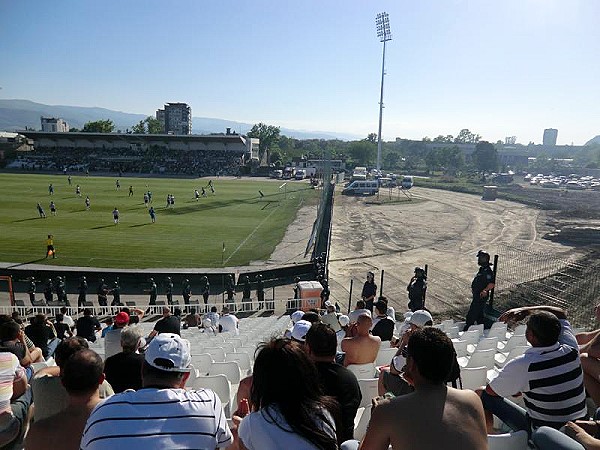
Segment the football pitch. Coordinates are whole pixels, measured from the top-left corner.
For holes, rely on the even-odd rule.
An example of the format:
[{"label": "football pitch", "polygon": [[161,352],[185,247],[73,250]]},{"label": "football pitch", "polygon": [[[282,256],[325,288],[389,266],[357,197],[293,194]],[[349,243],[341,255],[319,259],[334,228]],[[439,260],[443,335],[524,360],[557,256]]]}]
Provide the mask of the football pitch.
[{"label": "football pitch", "polygon": [[[290,181],[283,189],[281,181],[247,178],[216,178],[180,179],[120,177],[120,190],[116,189],[116,178],[73,175],[70,186],[66,175],[0,174],[0,228],[1,232],[0,261],[18,264],[31,263],[55,265],[113,268],[204,268],[248,265],[252,261],[266,260],[283,237],[287,227],[293,221],[300,206],[318,203],[318,192],[310,188],[307,181]],[[142,195],[149,190],[152,194],[152,204],[156,212],[156,222],[152,223]],[[47,234],[53,234],[57,258],[45,258]],[[115,207],[120,211],[119,224],[114,225],[112,212]],[[175,195],[175,206],[167,207],[167,194]],[[208,194],[195,200],[194,190],[202,191],[203,186]],[[36,205],[39,201],[47,218],[40,218]],[[50,200],[56,204],[56,217],[50,213]],[[85,197],[90,196],[90,209],[86,210]],[[76,193],[76,185],[81,186],[81,198]],[[210,191],[209,180],[213,183],[215,193]],[[54,195],[49,194],[50,183],[54,189]],[[128,195],[131,184],[134,194]]]}]

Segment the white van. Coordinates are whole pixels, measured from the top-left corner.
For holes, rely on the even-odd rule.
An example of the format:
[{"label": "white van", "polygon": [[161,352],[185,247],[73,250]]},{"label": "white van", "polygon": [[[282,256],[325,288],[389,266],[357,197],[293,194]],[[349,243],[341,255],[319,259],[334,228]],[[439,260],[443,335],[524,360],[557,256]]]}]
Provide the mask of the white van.
[{"label": "white van", "polygon": [[377,180],[368,180],[360,181],[362,180],[357,180],[350,183],[347,187],[343,189],[342,194],[347,195],[374,195],[378,193],[379,188],[379,184]]},{"label": "white van", "polygon": [[409,189],[413,187],[413,177],[411,176],[404,176],[401,182],[401,185],[402,189]]}]

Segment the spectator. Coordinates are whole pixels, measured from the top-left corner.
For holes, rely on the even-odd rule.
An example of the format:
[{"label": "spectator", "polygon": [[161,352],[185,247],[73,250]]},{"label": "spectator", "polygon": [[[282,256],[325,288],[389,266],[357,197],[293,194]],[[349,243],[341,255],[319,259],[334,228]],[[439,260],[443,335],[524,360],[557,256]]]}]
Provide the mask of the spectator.
[{"label": "spectator", "polygon": [[317,323],[321,321],[321,319],[317,311],[315,310],[310,310],[306,312],[305,312],[303,316],[302,315],[302,320],[308,321],[312,323]]},{"label": "spectator", "polygon": [[370,315],[371,315],[371,310],[370,312],[367,308],[366,310],[366,304],[364,300],[359,300],[356,304],[356,308],[352,311],[349,314],[350,323],[352,324],[357,322],[359,316],[366,313]]},{"label": "spectator", "polygon": [[94,407],[101,401],[100,397],[99,388],[104,379],[102,358],[92,350],[84,349],[72,355],[64,365],[60,379],[68,395],[68,405],[64,410],[52,416],[42,420],[36,420],[30,428],[25,443],[25,448],[35,450],[47,449],[78,450],[86,421]]},{"label": "spectator", "polygon": [[163,333],[167,333],[176,334],[180,335],[181,323],[178,318],[172,315],[169,306],[162,307],[162,313],[163,317],[157,321],[153,330],[149,336],[150,339],[158,334]]},{"label": "spectator", "polygon": [[324,304],[326,308],[326,313],[321,317],[321,321],[326,324],[330,326],[334,332],[340,331],[341,327],[339,323],[338,318],[340,314],[336,312],[335,305],[331,301],[327,300]]},{"label": "spectator", "polygon": [[374,363],[376,359],[382,340],[378,337],[370,335],[369,331],[372,324],[372,320],[369,314],[364,313],[358,317],[358,321],[353,326],[349,332],[351,337],[343,338],[341,345],[341,349],[345,354],[342,365],[347,366],[353,364],[361,364]]},{"label": "spectator", "polygon": [[25,332],[27,335],[37,347],[41,349],[44,358],[47,358],[53,355],[57,345],[60,342],[57,338],[57,334],[52,323],[47,318],[44,314],[38,314],[32,318],[30,325],[25,328]]},{"label": "spectator", "polygon": [[387,302],[380,300],[375,303],[375,309],[377,314],[373,321],[372,335],[380,337],[381,341],[391,341],[395,328],[395,320],[391,318],[387,315],[387,311],[388,307]]},{"label": "spectator", "polygon": [[40,362],[44,361],[41,349],[34,347],[30,350],[25,341],[25,333],[17,323],[11,319],[0,326],[0,348],[4,351],[8,351],[16,355],[19,360],[20,365],[25,368],[28,381],[32,376],[34,371],[31,364],[35,362]]},{"label": "spectator", "polygon": [[114,321],[112,317],[108,317],[103,322],[105,326],[102,328],[101,335],[102,338],[105,338],[107,333],[113,329]]},{"label": "spectator", "polygon": [[307,334],[313,323],[305,320],[301,320],[295,323],[291,333],[290,338],[301,345],[305,343]]},{"label": "spectator", "polygon": [[200,320],[200,316],[196,313],[196,310],[193,306],[190,310],[189,314],[187,314],[183,321],[182,325],[184,329],[186,329],[190,327],[194,328],[199,326],[201,322]]},{"label": "spectator", "polygon": [[291,323],[291,327],[288,327],[285,332],[284,335],[285,338],[290,338],[293,327],[298,321],[303,319],[304,312],[300,310],[298,310],[293,312],[290,316]]},{"label": "spectator", "polygon": [[239,320],[234,314],[230,312],[228,307],[224,306],[222,311],[222,315],[219,321],[219,332],[232,332],[238,334]]},{"label": "spectator", "polygon": [[209,310],[211,311],[205,314],[205,318],[210,319],[211,323],[212,326],[218,328],[220,317],[220,315],[218,314],[216,306],[212,306]]},{"label": "spectator", "polygon": [[393,341],[393,345],[399,347],[389,366],[380,368],[380,372],[378,384],[378,394],[383,396],[386,392],[390,392],[397,396],[403,395],[414,390],[401,375],[407,359],[402,354],[407,346],[410,335],[414,332],[426,326],[431,326],[433,322],[431,314],[425,310],[419,310],[411,314],[408,320],[409,325],[399,340]]},{"label": "spectator", "polygon": [[76,325],[76,335],[84,338],[91,342],[96,342],[96,332],[101,330],[101,326],[97,318],[92,315],[91,309],[85,307],[84,311],[84,315],[77,320]]},{"label": "spectator", "polygon": [[479,450],[487,448],[487,436],[483,409],[475,393],[469,390],[460,390],[445,386],[445,382],[455,360],[452,342],[442,331],[431,327],[426,327],[411,334],[405,353],[407,360],[405,376],[414,387],[413,393],[387,400],[376,401],[366,435],[361,444],[361,449],[387,449],[390,444],[394,450],[407,449],[418,449]]},{"label": "spectator", "polygon": [[62,340],[73,335],[70,326],[64,323],[64,317],[62,313],[56,313],[54,327],[56,331],[58,340]]},{"label": "spectator", "polygon": [[[596,405],[600,405],[600,329],[589,332],[579,333],[575,336],[579,345],[581,365],[582,365],[584,385],[587,393],[593,400]],[[596,305],[594,313],[597,321],[600,321],[600,305]]]},{"label": "spectator", "polygon": [[127,389],[139,390],[142,386],[141,371],[144,358],[138,351],[145,346],[145,342],[142,331],[139,327],[135,326],[125,326],[120,333],[120,343],[122,351],[107,358],[105,362],[105,372],[106,378],[117,394]]},{"label": "spectator", "polygon": [[260,347],[255,362],[250,398],[253,412],[244,418],[239,425],[239,439],[242,447],[251,450],[272,450],[284,448],[295,449],[314,449],[333,450],[338,448],[335,424],[332,412],[336,410],[335,402],[328,397],[323,396],[318,380],[318,373],[314,364],[299,344],[287,339],[281,338],[272,340]]},{"label": "spectator", "polygon": [[339,315],[338,320],[340,325],[340,329],[336,334],[338,347],[340,347],[342,341],[347,335],[349,328],[350,318],[346,315]]},{"label": "spectator", "polygon": [[93,411],[87,422],[80,446],[81,450],[113,450],[117,448],[143,448],[149,450],[171,448],[225,448],[231,443],[232,439],[219,397],[209,390],[186,390],[185,385],[192,369],[189,342],[176,334],[160,333],[151,341],[146,351],[142,370],[143,388],[137,391],[127,391],[114,395]]},{"label": "spectator", "polygon": [[[60,379],[60,375],[68,360],[76,353],[82,350],[88,349],[88,341],[78,336],[62,340],[57,347],[55,355],[56,366],[45,367],[37,372],[31,382],[32,387],[35,393],[35,408],[34,410],[35,420],[41,420],[63,411],[68,406],[69,398],[68,394]],[[105,379],[100,386],[100,398],[106,398],[114,394],[114,390]]]},{"label": "spectator", "polygon": [[[492,413],[514,430],[528,430],[544,426],[558,429],[570,421],[583,418],[587,412],[583,382],[583,376],[577,348],[577,343],[566,317],[565,311],[559,308],[547,306],[513,308],[500,316],[499,320],[508,322],[519,321],[528,317],[525,335],[532,347],[525,351],[524,355],[508,362],[495,378],[490,381],[481,395],[489,427]],[[504,398],[522,393],[525,401],[526,411]]]},{"label": "spectator", "polygon": [[323,323],[312,325],[306,335],[306,350],[316,366],[320,383],[325,395],[331,396],[339,403],[340,411],[340,428],[336,431],[340,443],[353,438],[354,424],[356,413],[361,402],[362,397],[359,385],[355,375],[346,368],[335,362],[337,344],[336,335],[332,328]]},{"label": "spectator", "polygon": [[24,369],[19,363],[17,356],[11,352],[1,351],[0,356],[0,422],[1,426],[0,437],[0,445],[5,449],[16,447],[18,448],[22,440],[27,424],[29,412],[32,402],[32,396],[31,389],[28,388],[27,377]]},{"label": "spectator", "polygon": [[121,331],[130,323],[130,317],[127,312],[121,311],[115,316],[112,327],[106,334],[104,342],[105,354],[105,358],[108,358],[120,352],[121,350]]},{"label": "spectator", "polygon": [[65,308],[64,306],[60,308],[60,311],[63,315],[63,322],[66,324],[73,330],[75,326],[75,322],[71,316],[67,314],[68,311],[66,307]]}]

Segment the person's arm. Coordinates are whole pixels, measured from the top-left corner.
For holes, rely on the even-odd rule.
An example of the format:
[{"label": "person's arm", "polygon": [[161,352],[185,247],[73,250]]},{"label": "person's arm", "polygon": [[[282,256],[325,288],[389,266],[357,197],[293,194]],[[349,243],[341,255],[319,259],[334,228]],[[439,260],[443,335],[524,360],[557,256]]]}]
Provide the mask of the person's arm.
[{"label": "person's arm", "polygon": [[371,416],[366,433],[358,450],[387,450],[390,445],[390,439],[389,434],[385,429],[385,425],[389,423],[389,419],[383,407],[374,402]]},{"label": "person's arm", "polygon": [[565,310],[561,308],[547,305],[542,305],[540,306],[529,306],[510,309],[501,315],[498,320],[507,323],[512,322],[516,322],[521,321],[530,315],[538,311],[546,311],[554,314],[560,320],[567,320],[567,314]]},{"label": "person's arm", "polygon": [[600,440],[596,439],[583,428],[579,425],[584,425],[581,423],[576,423],[569,421],[565,426],[565,434],[573,439],[583,445],[586,450],[600,450]]},{"label": "person's arm", "polygon": [[581,332],[576,334],[576,339],[579,345],[583,346],[587,344],[593,340],[594,338],[600,334],[600,329],[599,329],[589,332]]},{"label": "person's arm", "polygon": [[50,330],[51,335],[52,334],[51,338],[57,338],[57,332],[55,328],[53,323],[49,320],[48,321],[47,319],[46,324]]},{"label": "person's arm", "polygon": [[589,357],[600,358],[600,333],[598,333],[586,344],[581,346],[579,350],[580,354],[587,353]]},{"label": "person's arm", "polygon": [[486,286],[480,293],[480,297],[482,297],[482,298],[487,296],[490,290],[492,290],[495,286],[496,285],[492,282],[491,282],[486,285]]},{"label": "person's arm", "polygon": [[21,367],[19,367],[16,374],[15,378],[13,381],[13,393],[11,399],[15,399],[19,397],[25,393],[28,385],[27,378],[24,369]]},{"label": "person's arm", "polygon": [[141,320],[144,316],[145,312],[142,310],[138,308],[132,308],[131,311],[132,312],[136,314],[139,318],[141,322]]}]

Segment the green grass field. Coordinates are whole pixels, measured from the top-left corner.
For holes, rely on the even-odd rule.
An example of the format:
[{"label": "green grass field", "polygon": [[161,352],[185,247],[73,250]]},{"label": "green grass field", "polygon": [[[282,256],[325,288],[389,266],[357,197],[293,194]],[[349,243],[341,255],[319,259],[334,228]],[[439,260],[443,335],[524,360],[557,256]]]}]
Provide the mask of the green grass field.
[{"label": "green grass field", "polygon": [[[114,177],[72,176],[72,186],[68,185],[67,177],[60,175],[0,174],[0,227],[1,233],[0,262],[117,268],[148,268],[245,266],[251,261],[267,259],[281,239],[300,206],[306,202],[317,203],[318,195],[304,182],[287,182],[287,199],[279,189],[281,183],[262,179],[213,179],[215,195],[207,189],[207,198],[194,199],[194,190],[207,186],[209,179],[120,178],[121,189],[117,192]],[[151,190],[157,218],[153,225],[143,200],[143,192]],[[47,234],[53,234],[58,259],[44,259]],[[120,224],[113,225],[112,211],[115,206],[120,212]],[[169,193],[175,196],[175,207],[166,209],[166,198]],[[35,205],[39,201],[48,217],[40,219]],[[57,205],[57,216],[51,216],[49,204],[52,199]],[[86,211],[84,200],[86,195],[90,195],[91,209]],[[77,183],[81,186],[81,198],[74,193]],[[134,196],[128,197],[129,184],[134,187]],[[54,187],[54,195],[50,196],[48,190],[50,182]]]}]

